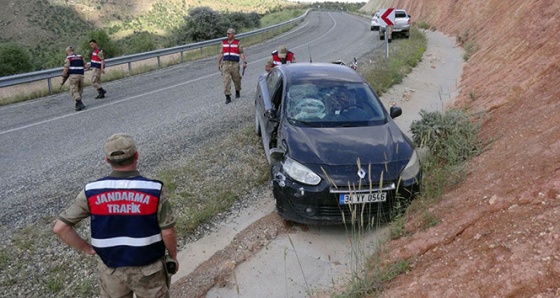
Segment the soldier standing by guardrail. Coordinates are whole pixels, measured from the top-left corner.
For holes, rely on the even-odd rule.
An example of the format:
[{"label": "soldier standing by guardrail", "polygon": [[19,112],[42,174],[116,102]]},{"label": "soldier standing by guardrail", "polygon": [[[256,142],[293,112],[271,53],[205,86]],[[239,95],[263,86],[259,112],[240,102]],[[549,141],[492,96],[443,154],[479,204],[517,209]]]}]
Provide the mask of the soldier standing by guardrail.
[{"label": "soldier standing by guardrail", "polygon": [[232,27],[227,30],[227,39],[222,41],[222,49],[219,55],[218,62],[218,68],[221,72],[224,85],[226,100],[226,104],[231,103],[231,81],[233,80],[235,87],[235,97],[240,98],[241,82],[241,76],[239,70],[239,65],[240,59],[243,64],[243,70],[247,67],[247,63],[243,49],[239,41],[235,39],[235,31]]},{"label": "soldier standing by guardrail", "polygon": [[98,94],[95,98],[96,99],[105,97],[106,91],[102,88],[100,84],[101,74],[105,73],[104,69],[105,67],[105,58],[102,49],[98,47],[96,40],[92,39],[89,44],[93,51],[91,57],[91,61],[88,67],[88,71],[91,67],[93,69],[91,82],[93,87],[97,90]]},{"label": "soldier standing by guardrail", "polygon": [[75,106],[75,110],[78,111],[85,109],[85,106],[82,102],[83,85],[84,73],[84,59],[82,55],[75,54],[73,47],[68,46],[65,51],[67,56],[64,63],[63,80],[60,87],[68,80],[70,85],[70,92],[73,98],[76,102]]}]

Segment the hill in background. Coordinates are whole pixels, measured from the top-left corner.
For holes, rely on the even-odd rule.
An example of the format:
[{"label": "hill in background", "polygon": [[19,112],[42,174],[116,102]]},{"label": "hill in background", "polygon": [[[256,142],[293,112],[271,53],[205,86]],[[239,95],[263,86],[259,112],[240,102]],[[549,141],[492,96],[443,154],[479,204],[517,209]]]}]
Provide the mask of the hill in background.
[{"label": "hill in background", "polygon": [[12,42],[24,46],[36,59],[49,60],[49,55],[54,55],[69,45],[79,45],[85,41],[88,32],[102,29],[109,34],[112,39],[119,40],[140,32],[162,37],[168,36],[174,30],[185,24],[185,17],[190,9],[195,7],[206,6],[221,12],[231,12],[235,11],[264,13],[281,9],[294,4],[284,0],[169,0],[35,0],[29,1],[11,1],[2,4],[3,8],[0,12],[0,43]]}]

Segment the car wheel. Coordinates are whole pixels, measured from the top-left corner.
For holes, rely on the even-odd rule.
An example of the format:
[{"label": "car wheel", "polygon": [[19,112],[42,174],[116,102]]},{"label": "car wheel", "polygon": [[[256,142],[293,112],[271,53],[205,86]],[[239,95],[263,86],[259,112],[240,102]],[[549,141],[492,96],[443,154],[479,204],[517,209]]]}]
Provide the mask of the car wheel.
[{"label": "car wheel", "polygon": [[408,31],[406,32],[405,33],[405,37],[407,40],[410,36],[410,32]]},{"label": "car wheel", "polygon": [[380,33],[379,38],[380,40],[384,40],[384,35],[381,35]]},{"label": "car wheel", "polygon": [[254,130],[256,135],[260,137],[262,136],[260,125],[258,119],[258,111],[256,111],[255,114],[255,125]]}]

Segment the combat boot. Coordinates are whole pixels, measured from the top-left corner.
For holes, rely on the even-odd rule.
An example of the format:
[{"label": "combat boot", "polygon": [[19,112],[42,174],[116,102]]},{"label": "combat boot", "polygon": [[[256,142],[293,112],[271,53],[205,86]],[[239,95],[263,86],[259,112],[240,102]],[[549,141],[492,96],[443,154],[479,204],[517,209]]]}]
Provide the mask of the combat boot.
[{"label": "combat boot", "polygon": [[106,91],[103,88],[99,88],[98,90],[97,88],[98,94],[95,98],[96,99],[104,98],[105,96]]},{"label": "combat boot", "polygon": [[83,104],[81,100],[77,100],[75,105],[75,109],[76,111],[80,111],[84,109],[85,109],[85,105]]},{"label": "combat boot", "polygon": [[235,92],[235,98],[240,98],[240,92],[241,91],[237,90]]},{"label": "combat boot", "polygon": [[226,99],[225,104],[227,104],[231,103],[231,96],[230,95],[226,95]]}]

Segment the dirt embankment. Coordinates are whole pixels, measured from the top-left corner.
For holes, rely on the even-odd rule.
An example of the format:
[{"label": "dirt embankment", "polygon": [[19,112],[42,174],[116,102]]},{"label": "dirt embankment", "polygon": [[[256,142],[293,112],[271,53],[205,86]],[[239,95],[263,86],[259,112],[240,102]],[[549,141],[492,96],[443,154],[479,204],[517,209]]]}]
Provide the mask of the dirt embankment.
[{"label": "dirt embankment", "polygon": [[366,8],[393,7],[407,9],[416,22],[425,21],[438,30],[457,37],[465,45],[475,46],[477,50],[469,59],[464,69],[461,84],[461,93],[455,105],[473,112],[486,112],[487,116],[483,126],[481,137],[486,140],[493,140],[488,149],[469,164],[467,181],[446,194],[441,202],[430,210],[442,220],[440,224],[425,231],[415,231],[412,219],[409,229],[414,232],[412,236],[388,243],[392,259],[410,258],[414,261],[409,271],[392,281],[385,294],[390,297],[560,297],[560,129],[560,7],[560,0],[520,0],[514,1],[492,0],[450,1],[432,0],[403,0],[399,1],[373,1]]}]

